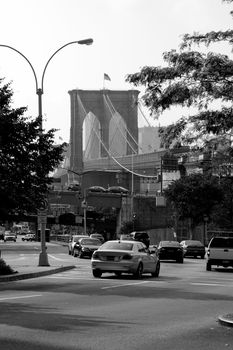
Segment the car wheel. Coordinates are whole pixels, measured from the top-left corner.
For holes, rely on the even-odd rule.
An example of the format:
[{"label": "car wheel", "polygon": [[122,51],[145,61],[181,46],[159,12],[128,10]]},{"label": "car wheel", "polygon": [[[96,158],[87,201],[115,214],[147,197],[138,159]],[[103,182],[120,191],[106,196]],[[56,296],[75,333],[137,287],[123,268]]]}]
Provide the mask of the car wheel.
[{"label": "car wheel", "polygon": [[175,261],[178,263],[183,263],[183,258],[180,258]]},{"label": "car wheel", "polygon": [[142,263],[139,263],[137,270],[134,274],[134,277],[139,279],[140,278],[142,277],[143,271],[143,267]]},{"label": "car wheel", "polygon": [[99,278],[102,276],[102,272],[101,271],[97,269],[93,269],[92,272],[94,277]]},{"label": "car wheel", "polygon": [[154,272],[152,274],[151,272],[152,277],[158,277],[159,276],[160,268],[160,262],[158,262],[156,266],[156,268]]},{"label": "car wheel", "polygon": [[119,272],[115,272],[115,275],[118,277],[120,277],[122,273],[123,272],[117,271]]},{"label": "car wheel", "polygon": [[211,264],[208,262],[207,261],[206,267],[206,271],[211,271]]},{"label": "car wheel", "polygon": [[201,259],[204,259],[205,257],[205,255],[201,255]]}]

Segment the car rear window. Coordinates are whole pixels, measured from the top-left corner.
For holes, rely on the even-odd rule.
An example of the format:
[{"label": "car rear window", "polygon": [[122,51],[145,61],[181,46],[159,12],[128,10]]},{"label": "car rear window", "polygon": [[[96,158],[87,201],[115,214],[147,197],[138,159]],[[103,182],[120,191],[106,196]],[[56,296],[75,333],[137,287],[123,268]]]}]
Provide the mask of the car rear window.
[{"label": "car rear window", "polygon": [[86,239],[84,238],[80,240],[80,243],[84,245],[93,245],[91,244],[96,245],[101,245],[101,242],[97,239],[92,238],[94,239],[87,239],[89,238]]},{"label": "car rear window", "polygon": [[210,247],[215,248],[233,248],[233,238],[227,238],[219,237],[215,237],[215,239],[214,237],[210,243]]},{"label": "car rear window", "polygon": [[187,241],[185,242],[187,246],[203,246],[203,244],[199,241]]},{"label": "car rear window", "polygon": [[160,246],[165,247],[171,247],[169,246],[176,247],[180,247],[180,243],[176,241],[161,241],[160,244]]},{"label": "car rear window", "polygon": [[119,241],[120,242],[114,242],[108,241],[99,248],[99,249],[104,250],[127,250],[125,251],[133,250],[133,244]]},{"label": "car rear window", "polygon": [[140,239],[148,239],[149,237],[147,233],[145,232],[138,232],[140,233],[136,233],[135,236],[135,240]]}]

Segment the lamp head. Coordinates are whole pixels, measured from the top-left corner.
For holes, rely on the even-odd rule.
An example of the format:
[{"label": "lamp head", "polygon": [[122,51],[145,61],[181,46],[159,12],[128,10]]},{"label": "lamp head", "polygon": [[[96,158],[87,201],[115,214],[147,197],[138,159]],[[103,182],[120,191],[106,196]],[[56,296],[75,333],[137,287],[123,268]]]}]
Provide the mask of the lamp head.
[{"label": "lamp head", "polygon": [[93,39],[91,38],[87,38],[89,39],[85,39],[77,41],[78,44],[83,45],[91,45],[93,43]]}]

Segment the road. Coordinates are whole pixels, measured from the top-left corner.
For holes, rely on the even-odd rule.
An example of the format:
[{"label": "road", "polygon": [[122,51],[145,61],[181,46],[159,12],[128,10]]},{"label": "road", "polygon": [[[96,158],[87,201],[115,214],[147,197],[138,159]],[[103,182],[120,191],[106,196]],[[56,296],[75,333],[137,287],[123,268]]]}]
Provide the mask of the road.
[{"label": "road", "polygon": [[[79,259],[67,255],[67,248],[48,243],[48,251],[59,259],[70,260],[73,265],[75,261],[76,269],[57,274],[43,277],[0,284],[0,333],[1,349],[66,350],[99,350],[140,349],[145,348],[149,350],[198,350],[202,349],[207,350],[233,349],[233,328],[221,326],[217,321],[219,315],[233,312],[233,270],[220,269],[209,272],[205,272],[205,261],[200,259],[185,259],[183,265],[171,262],[162,262],[160,277],[156,279],[146,275],[140,280],[135,280],[130,276],[124,275],[119,278],[109,274],[103,275],[102,279],[97,279],[92,276],[89,259]],[[4,250],[4,255],[13,261],[18,256],[24,259],[33,258],[37,243],[10,243]]]}]

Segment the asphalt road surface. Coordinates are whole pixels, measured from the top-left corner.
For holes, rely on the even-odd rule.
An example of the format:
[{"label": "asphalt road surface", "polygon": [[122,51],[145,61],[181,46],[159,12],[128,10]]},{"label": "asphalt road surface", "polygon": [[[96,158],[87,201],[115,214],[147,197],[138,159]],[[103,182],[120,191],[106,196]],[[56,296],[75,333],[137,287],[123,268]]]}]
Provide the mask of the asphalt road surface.
[{"label": "asphalt road surface", "polygon": [[[59,259],[69,260],[76,265],[75,269],[49,276],[0,284],[0,347],[4,350],[16,349],[23,350],[28,349],[37,350],[117,350],[121,349],[174,350],[210,350],[233,349],[233,329],[218,324],[218,315],[229,313],[233,313],[233,269],[222,269],[205,272],[205,260],[197,259],[185,259],[183,264],[178,264],[174,262],[162,262],[160,278],[153,278],[148,275],[139,280],[127,275],[116,277],[109,274],[103,275],[102,279],[97,279],[92,276],[89,259],[80,259],[68,256],[67,248],[48,243],[48,253]],[[3,252],[6,258],[12,261],[20,257],[24,259],[34,259],[37,253],[35,248],[37,243],[19,243],[11,243],[5,247]]]}]

